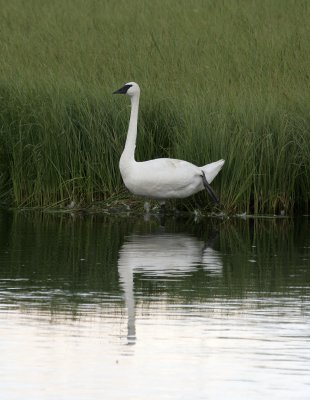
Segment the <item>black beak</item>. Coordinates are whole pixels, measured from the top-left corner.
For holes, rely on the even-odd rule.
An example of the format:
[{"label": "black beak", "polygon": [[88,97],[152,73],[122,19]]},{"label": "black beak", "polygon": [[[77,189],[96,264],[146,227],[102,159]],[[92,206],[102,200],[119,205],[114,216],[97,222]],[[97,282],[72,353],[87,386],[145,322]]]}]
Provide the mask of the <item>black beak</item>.
[{"label": "black beak", "polygon": [[112,93],[115,94],[126,94],[128,90],[132,85],[128,84],[125,85],[119,89]]}]

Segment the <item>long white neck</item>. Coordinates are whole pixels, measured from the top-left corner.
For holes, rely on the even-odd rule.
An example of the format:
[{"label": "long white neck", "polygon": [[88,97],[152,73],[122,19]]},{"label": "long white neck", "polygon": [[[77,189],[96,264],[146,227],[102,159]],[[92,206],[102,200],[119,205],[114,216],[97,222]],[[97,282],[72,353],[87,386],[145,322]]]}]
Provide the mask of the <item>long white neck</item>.
[{"label": "long white neck", "polygon": [[136,145],[137,129],[138,116],[139,104],[139,93],[137,93],[131,97],[131,112],[128,130],[127,137],[124,150],[121,158],[127,161],[134,161],[135,149]]}]

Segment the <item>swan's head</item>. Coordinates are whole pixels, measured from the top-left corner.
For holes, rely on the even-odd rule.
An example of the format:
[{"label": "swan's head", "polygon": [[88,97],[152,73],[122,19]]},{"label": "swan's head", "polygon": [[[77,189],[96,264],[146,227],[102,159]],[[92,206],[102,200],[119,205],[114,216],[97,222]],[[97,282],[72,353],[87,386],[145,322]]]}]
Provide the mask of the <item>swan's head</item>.
[{"label": "swan's head", "polygon": [[114,92],[112,93],[115,94],[126,94],[131,97],[140,94],[140,89],[138,84],[134,82],[128,82],[122,87]]}]

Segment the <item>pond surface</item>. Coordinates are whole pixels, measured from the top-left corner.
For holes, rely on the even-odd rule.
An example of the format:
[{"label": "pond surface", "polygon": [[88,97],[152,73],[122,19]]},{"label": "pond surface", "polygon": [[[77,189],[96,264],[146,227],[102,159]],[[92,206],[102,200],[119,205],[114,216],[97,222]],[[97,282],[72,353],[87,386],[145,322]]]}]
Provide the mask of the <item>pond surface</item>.
[{"label": "pond surface", "polygon": [[111,217],[1,213],[0,218],[0,396],[4,400],[87,399],[149,399],[309,399],[310,387],[310,236],[308,219],[233,219],[226,221],[205,219],[201,220],[168,218],[163,228],[156,218]]}]

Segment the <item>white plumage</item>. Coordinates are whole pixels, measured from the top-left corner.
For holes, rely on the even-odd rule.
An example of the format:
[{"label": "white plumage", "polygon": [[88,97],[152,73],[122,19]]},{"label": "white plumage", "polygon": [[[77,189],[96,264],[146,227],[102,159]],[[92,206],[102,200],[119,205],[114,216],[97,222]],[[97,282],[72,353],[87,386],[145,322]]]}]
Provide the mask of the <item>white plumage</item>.
[{"label": "white plumage", "polygon": [[218,201],[213,191],[209,185],[221,169],[225,161],[221,160],[200,167],[186,161],[168,158],[161,158],[140,162],[135,161],[135,155],[140,89],[137,83],[133,82],[129,82],[120,89],[113,93],[118,94],[127,94],[131,99],[131,112],[127,137],[125,147],[120,159],[119,165],[121,174],[125,185],[133,194],[155,199],[162,201],[174,198],[185,198],[206,188],[214,201]]}]

